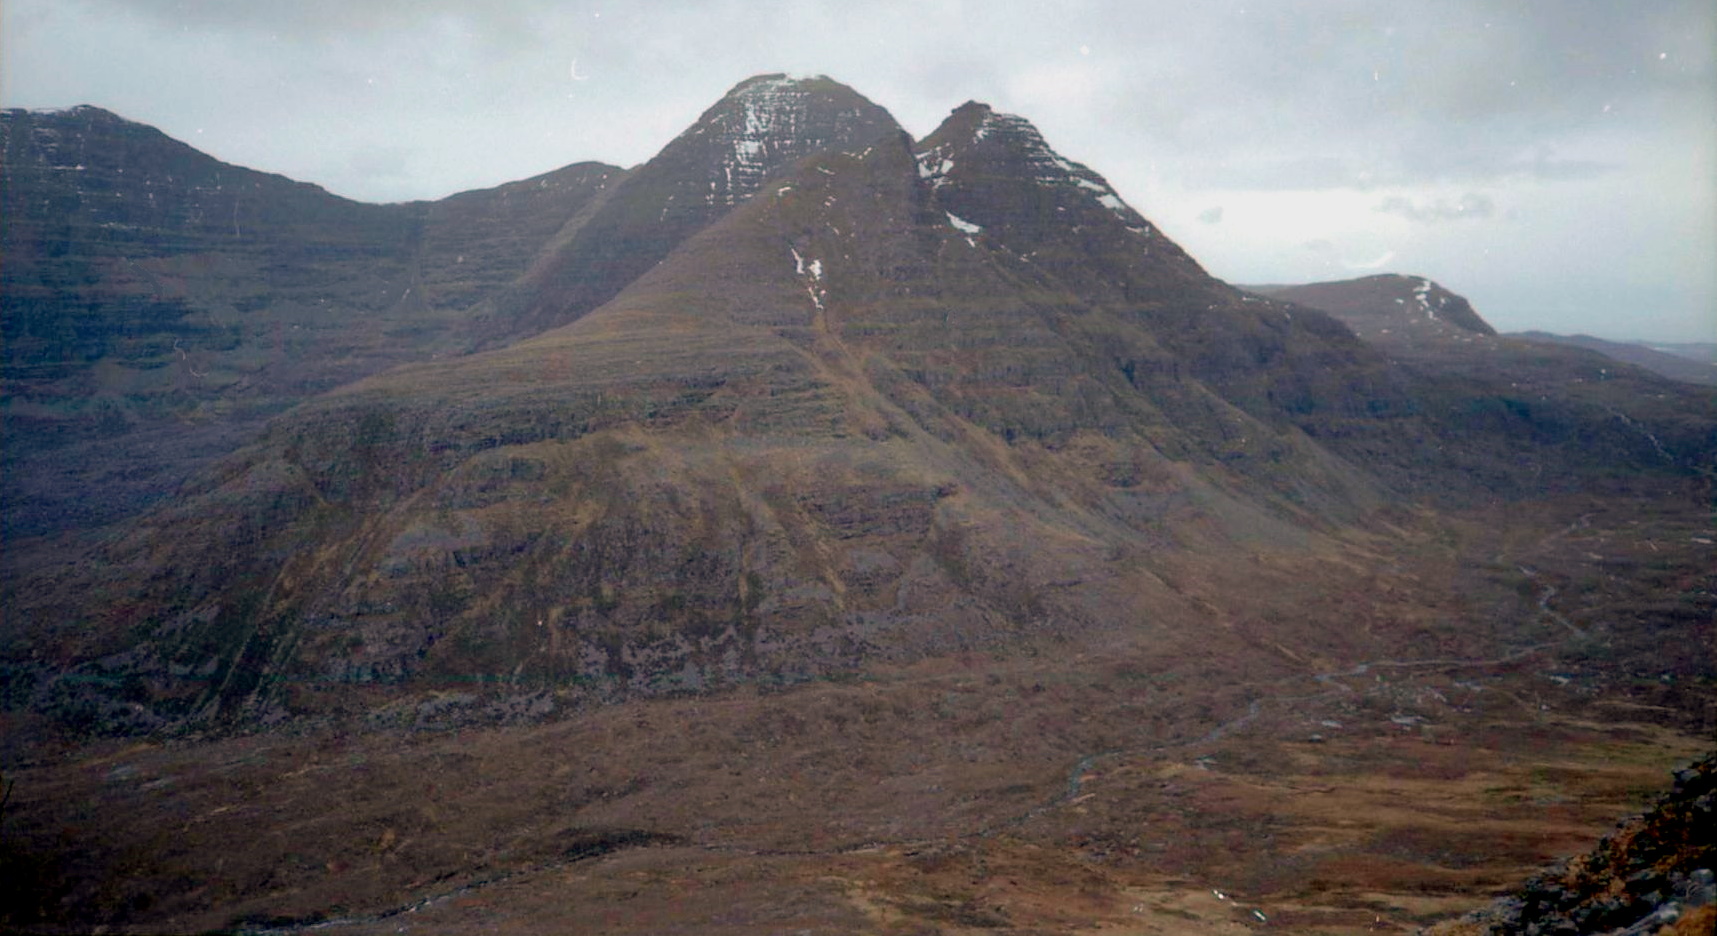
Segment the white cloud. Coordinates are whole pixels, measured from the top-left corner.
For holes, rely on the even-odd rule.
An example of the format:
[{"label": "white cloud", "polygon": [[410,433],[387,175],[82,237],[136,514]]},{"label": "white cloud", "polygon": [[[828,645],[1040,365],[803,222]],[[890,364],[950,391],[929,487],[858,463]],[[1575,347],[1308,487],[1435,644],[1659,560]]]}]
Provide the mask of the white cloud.
[{"label": "white cloud", "polygon": [[1414,222],[1429,223],[1453,220],[1475,220],[1493,217],[1496,205],[1488,195],[1470,192],[1454,199],[1440,197],[1424,200],[1419,200],[1400,195],[1393,195],[1384,199],[1374,208],[1377,212],[1397,215]]},{"label": "white cloud", "polygon": [[1384,252],[1373,259],[1362,261],[1343,261],[1342,264],[1346,269],[1358,271],[1373,271],[1382,269],[1390,264],[1398,256],[1394,250]]}]

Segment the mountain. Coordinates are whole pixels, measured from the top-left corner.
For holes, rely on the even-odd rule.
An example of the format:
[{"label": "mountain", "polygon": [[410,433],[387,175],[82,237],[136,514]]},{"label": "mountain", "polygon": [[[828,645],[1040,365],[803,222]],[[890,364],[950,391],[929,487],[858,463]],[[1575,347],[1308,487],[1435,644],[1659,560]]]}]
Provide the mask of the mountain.
[{"label": "mountain", "polygon": [[4,335],[5,533],[9,539],[97,527],[168,496],[192,472],[254,433],[264,419],[322,391],[401,362],[462,350],[456,327],[469,304],[523,274],[540,248],[622,174],[616,167],[587,162],[499,188],[409,205],[364,205],[331,195],[317,187],[219,162],[148,127],[88,106],[49,112],[9,110],[0,115],[0,208],[6,217],[0,238],[0,332]]},{"label": "mountain", "polygon": [[754,195],[768,176],[814,153],[831,148],[857,149],[900,128],[887,112],[849,88],[824,77],[797,79],[774,73],[742,81],[651,160],[631,172],[597,208],[559,234],[551,248],[517,287],[500,297],[476,325],[481,340],[493,346],[569,322],[608,301],[695,232]]},{"label": "mountain", "polygon": [[[739,85],[649,162],[623,175],[609,166],[422,205],[352,207],[365,224],[423,216],[412,251],[332,257],[295,287],[317,297],[358,276],[418,276],[380,311],[329,319],[329,337],[363,348],[362,323],[387,314],[405,338],[396,364],[290,399],[187,469],[171,494],[81,540],[8,555],[0,599],[0,753],[17,788],[0,848],[5,926],[173,931],[395,930],[406,916],[435,931],[555,932],[594,924],[621,932],[1232,931],[1257,925],[1358,933],[1451,915],[1602,830],[1664,766],[1708,745],[1712,691],[1710,522],[1696,507],[1716,443],[1712,410],[1686,388],[1627,367],[1587,371],[1591,356],[1434,324],[1455,318],[1459,297],[1413,279],[1373,291],[1420,330],[1400,344],[1308,305],[1252,294],[1214,279],[1092,169],[1058,155],[1028,120],[971,102],[916,141],[856,93],[825,78],[760,77]],[[342,221],[321,237],[376,240]]]},{"label": "mountain", "polygon": [[1595,351],[1615,360],[1641,367],[1668,378],[1685,382],[1709,385],[1717,384],[1717,359],[1707,351],[1704,359],[1686,354],[1635,343],[1614,342],[1585,335],[1564,336],[1540,331],[1513,333],[1512,337],[1534,342],[1571,345]]},{"label": "mountain", "polygon": [[1491,490],[1576,489],[1606,477],[1616,481],[1659,467],[1703,473],[1716,437],[1709,415],[1717,411],[1711,390],[1670,379],[1582,348],[1528,341],[1495,333],[1466,299],[1425,278],[1389,274],[1352,280],[1293,286],[1251,286],[1252,292],[1315,306],[1336,316],[1415,378],[1421,414],[1441,427],[1442,446],[1465,446],[1456,466],[1444,458],[1440,476],[1450,469],[1477,473]]},{"label": "mountain", "polygon": [[1473,336],[1493,336],[1497,332],[1474,311],[1468,300],[1425,278],[1387,273],[1346,281],[1289,286],[1265,286],[1247,287],[1254,292],[1328,311],[1339,318],[1365,340],[1376,342],[1381,340],[1393,346],[1408,345],[1422,341],[1470,340]]},{"label": "mountain", "polygon": [[[911,660],[960,648],[1034,645],[1188,607],[1162,580],[1161,556],[1246,543],[1291,544],[1362,520],[1403,491],[1459,496],[1520,490],[1516,459],[1551,459],[1569,440],[1545,432],[1540,454],[1522,455],[1515,429],[1526,417],[1500,406],[1489,426],[1471,417],[1494,398],[1396,367],[1325,313],[1253,297],[1212,278],[1090,171],[1055,154],[1028,121],[968,103],[919,145],[895,128],[857,147],[887,116],[825,79],[744,82],[651,161],[600,198],[546,262],[596,271],[557,294],[529,272],[524,280],[573,322],[492,352],[400,367],[335,389],[276,417],[263,434],[108,540],[84,574],[19,588],[37,702],[74,720],[148,727],[287,716],[349,701],[310,684],[508,679],[573,704],[850,671],[870,660]],[[626,257],[639,276],[599,309],[577,314],[617,267],[597,254],[655,219],[670,232]],[[778,154],[774,172],[736,173],[748,154]],[[665,207],[692,190],[705,193],[677,220]],[[131,680],[121,699],[99,689],[110,677]],[[1635,429],[1616,464],[1640,459]]]},{"label": "mountain", "polygon": [[[1397,350],[1420,345],[1439,347],[1498,334],[1473,308],[1468,300],[1423,277],[1382,274],[1353,280],[1299,285],[1245,286],[1252,292],[1325,310],[1339,318],[1365,340]],[[1518,340],[1569,345],[1597,352],[1615,360],[1638,366],[1670,379],[1708,385],[1717,383],[1717,375],[1710,363],[1640,345],[1612,342],[1586,336],[1560,336],[1537,331],[1507,335]]]},{"label": "mountain", "polygon": [[1705,342],[1668,342],[1646,343],[1640,343],[1656,351],[1704,363],[1717,363],[1717,343]]},{"label": "mountain", "polygon": [[[38,697],[100,721],[127,710],[144,725],[315,710],[319,693],[300,689],[311,674],[353,685],[378,680],[470,680],[505,673],[571,701],[684,691],[766,676],[788,680],[963,647],[1031,643],[1159,613],[1180,601],[1149,574],[1123,589],[1141,555],[1174,540],[1297,539],[1299,526],[1348,519],[1379,500],[1375,483],[1307,441],[1292,420],[1340,421],[1345,387],[1383,379],[1380,361],[1336,324],[1312,312],[1293,319],[1207,277],[1180,252],[1071,178],[1007,177],[1042,148],[1034,130],[1010,117],[1011,134],[955,136],[963,111],[937,136],[958,167],[935,186],[899,131],[855,152],[825,149],[690,239],[601,309],[535,338],[493,352],[399,368],[324,395],[274,419],[264,435],[124,531],[90,568],[127,569],[112,584],[20,590],[34,626],[28,646],[116,662],[148,697],[103,700],[50,674],[78,669],[73,657],[42,670]],[[1133,242],[1163,259],[1091,273],[1034,259]],[[1046,199],[1041,216],[1010,218],[970,203],[970,184]],[[1273,385],[1249,366],[1261,359],[1287,362]],[[1275,383],[1299,407],[1293,415],[1271,400]],[[1023,546],[1060,541],[1055,554]],[[975,217],[956,227],[950,207]]]},{"label": "mountain", "polygon": [[0,119],[4,158],[0,197],[6,215],[0,320],[5,337],[6,535],[16,538],[92,530],[167,496],[197,469],[251,437],[265,419],[311,396],[393,365],[502,344],[572,319],[605,301],[689,235],[753,193],[765,175],[825,146],[855,146],[899,129],[885,111],[835,82],[762,76],[740,84],[656,158],[630,174],[601,163],[582,163],[496,188],[404,205],[367,205],[341,199],[311,185],[224,164],[154,130],[92,106],[45,112],[9,110]]}]

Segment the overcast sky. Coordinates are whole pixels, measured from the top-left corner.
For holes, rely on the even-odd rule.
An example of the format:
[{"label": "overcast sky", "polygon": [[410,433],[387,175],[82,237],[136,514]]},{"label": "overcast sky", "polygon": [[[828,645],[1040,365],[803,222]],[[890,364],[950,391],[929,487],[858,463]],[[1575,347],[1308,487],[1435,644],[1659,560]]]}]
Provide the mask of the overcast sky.
[{"label": "overcast sky", "polygon": [[1243,0],[968,2],[961,0],[497,0],[6,0],[0,7],[0,98],[6,106],[58,107],[90,102],[155,126],[221,159],[317,183],[339,194],[375,202],[427,198],[501,183],[590,158],[627,165],[645,161],[739,80],[759,72],[825,73],[857,88],[921,138],[968,98],[1029,117],[1064,156],[1087,163],[1216,275],[1235,283],[1299,282],[1393,272],[1427,275],[1468,296],[1499,329],[1581,332],[1617,339],[1717,341],[1717,5],[1711,0]]}]

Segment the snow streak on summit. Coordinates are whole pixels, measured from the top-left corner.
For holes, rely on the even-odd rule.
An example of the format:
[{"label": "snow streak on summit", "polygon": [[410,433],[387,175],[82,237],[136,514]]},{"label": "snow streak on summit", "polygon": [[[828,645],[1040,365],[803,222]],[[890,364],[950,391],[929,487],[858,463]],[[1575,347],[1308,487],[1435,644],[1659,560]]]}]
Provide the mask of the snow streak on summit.
[{"label": "snow streak on summit", "polygon": [[887,127],[878,125],[877,109],[845,87],[823,76],[799,79],[781,75],[764,75],[741,83],[679,138],[674,145],[698,146],[710,153],[705,205],[731,206],[754,195],[770,172],[831,146],[867,143]]},{"label": "snow streak on summit", "polygon": [[967,134],[964,148],[954,140],[944,140],[918,153],[920,175],[939,189],[955,166],[953,154],[956,149],[979,147],[987,142],[989,150],[1011,153],[1026,176],[1047,187],[1071,186],[1082,191],[1122,221],[1129,231],[1148,237],[1154,233],[1150,223],[1124,202],[1102,176],[1085,166],[1062,157],[1049,146],[1037,128],[1028,120],[1017,115],[998,113],[981,103],[969,102],[954,112],[946,126],[962,127]]},{"label": "snow streak on summit", "polygon": [[627,284],[667,256],[684,241],[756,193],[766,178],[817,152],[832,148],[860,148],[901,129],[888,112],[844,85],[824,77],[797,79],[776,73],[742,81],[654,157],[621,182],[595,212],[567,229],[525,282],[502,302],[485,338],[489,344],[542,331],[572,321],[614,297]]}]

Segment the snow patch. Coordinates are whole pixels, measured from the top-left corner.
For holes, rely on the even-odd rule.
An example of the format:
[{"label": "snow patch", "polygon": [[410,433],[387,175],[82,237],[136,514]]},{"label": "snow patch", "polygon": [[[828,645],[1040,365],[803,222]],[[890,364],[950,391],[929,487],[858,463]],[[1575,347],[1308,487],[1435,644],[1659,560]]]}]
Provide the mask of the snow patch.
[{"label": "snow patch", "polygon": [[768,165],[799,157],[809,141],[802,140],[808,91],[794,78],[772,78],[753,82],[734,95],[730,106],[713,115],[706,123],[692,129],[686,136],[690,138],[709,132],[709,145],[729,150],[712,175],[712,189],[706,200],[710,204],[732,205],[748,199],[761,187]]},{"label": "snow patch", "polygon": [[969,222],[957,216],[950,212],[945,212],[950,224],[957,230],[965,234],[975,234],[979,233],[983,230],[981,226]]},{"label": "snow patch", "polygon": [[795,275],[805,278],[805,288],[816,309],[824,310],[823,298],[828,294],[818,285],[823,277],[823,266],[821,260],[816,258],[807,261],[796,248],[790,247],[790,253],[794,261]]},{"label": "snow patch", "polygon": [[1435,311],[1432,307],[1428,297],[1432,284],[1428,279],[1420,278],[1419,285],[1413,290],[1421,309],[1431,321],[1436,319]]},{"label": "snow patch", "polygon": [[1137,233],[1147,233],[1133,224],[1140,219],[1120,198],[1102,177],[1085,166],[1066,159],[1051,149],[1035,126],[1023,118],[1012,115],[991,113],[986,115],[980,126],[980,135],[994,132],[1006,136],[1026,161],[1028,170],[1038,183],[1048,186],[1070,185],[1093,194],[1097,202],[1112,212]]},{"label": "snow patch", "polygon": [[946,182],[946,176],[954,166],[954,161],[942,153],[942,147],[915,156],[919,178],[932,182],[932,187],[939,187]]},{"label": "snow patch", "polygon": [[767,151],[767,146],[764,141],[753,139],[736,139],[734,145],[736,159],[741,163],[754,163],[760,161]]}]

